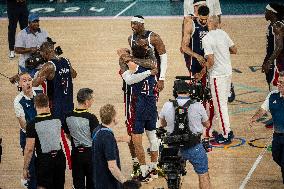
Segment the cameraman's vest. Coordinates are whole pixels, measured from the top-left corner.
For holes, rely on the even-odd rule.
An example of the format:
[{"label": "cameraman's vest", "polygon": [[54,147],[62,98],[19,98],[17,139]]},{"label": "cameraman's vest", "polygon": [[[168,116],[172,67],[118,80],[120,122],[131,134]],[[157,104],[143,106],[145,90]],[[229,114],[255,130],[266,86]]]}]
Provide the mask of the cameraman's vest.
[{"label": "cameraman's vest", "polygon": [[187,101],[183,106],[179,106],[177,100],[170,100],[173,104],[175,111],[174,131],[173,131],[171,135],[174,136],[180,136],[181,140],[179,143],[180,143],[182,147],[192,147],[200,143],[200,135],[195,134],[191,131],[189,126],[188,111],[190,105],[194,103],[194,101],[190,100]]}]

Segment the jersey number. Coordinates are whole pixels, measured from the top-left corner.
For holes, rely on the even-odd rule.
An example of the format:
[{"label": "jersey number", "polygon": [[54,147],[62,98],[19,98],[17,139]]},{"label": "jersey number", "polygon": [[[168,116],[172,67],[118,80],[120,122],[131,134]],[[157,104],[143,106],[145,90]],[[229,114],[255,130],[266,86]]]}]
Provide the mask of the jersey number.
[{"label": "jersey number", "polygon": [[148,80],[145,80],[143,84],[143,85],[141,93],[147,95],[149,95],[149,85]]}]

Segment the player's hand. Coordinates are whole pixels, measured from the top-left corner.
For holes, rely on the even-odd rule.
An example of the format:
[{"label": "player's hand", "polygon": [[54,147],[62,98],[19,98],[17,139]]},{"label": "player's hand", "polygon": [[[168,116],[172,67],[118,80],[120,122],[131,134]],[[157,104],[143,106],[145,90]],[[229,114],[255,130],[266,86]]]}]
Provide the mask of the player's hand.
[{"label": "player's hand", "polygon": [[184,52],[182,48],[183,47],[180,47],[180,51],[183,55],[184,53]]},{"label": "player's hand", "polygon": [[30,53],[34,53],[38,51],[38,48],[36,47],[30,47],[32,48],[28,48],[30,49]]},{"label": "player's hand", "polygon": [[268,73],[270,69],[272,69],[273,60],[269,59],[265,59],[262,66],[262,72],[267,73]]},{"label": "player's hand", "polygon": [[117,53],[119,57],[124,54],[130,54],[130,50],[126,48],[121,48],[117,50]]},{"label": "player's hand", "polygon": [[204,65],[206,62],[205,58],[199,55],[196,57],[196,58],[201,65]]},{"label": "player's hand", "polygon": [[28,169],[23,169],[23,177],[25,180],[29,180],[30,176],[29,171]]},{"label": "player's hand", "polygon": [[129,69],[132,73],[135,73],[136,71],[137,66],[133,61],[129,61],[127,64]]},{"label": "player's hand", "polygon": [[13,84],[17,83],[18,81],[19,83],[19,79],[20,79],[17,73],[16,75],[10,78],[9,77],[9,81]]},{"label": "player's hand", "polygon": [[151,70],[151,75],[156,75],[158,73],[158,69],[156,67],[152,69]]},{"label": "player's hand", "polygon": [[198,80],[198,81],[202,79],[202,78],[206,72],[207,71],[203,68],[200,72],[195,74],[193,77],[197,80]]},{"label": "player's hand", "polygon": [[157,88],[158,92],[161,92],[164,88],[164,80],[159,80],[157,83]]}]

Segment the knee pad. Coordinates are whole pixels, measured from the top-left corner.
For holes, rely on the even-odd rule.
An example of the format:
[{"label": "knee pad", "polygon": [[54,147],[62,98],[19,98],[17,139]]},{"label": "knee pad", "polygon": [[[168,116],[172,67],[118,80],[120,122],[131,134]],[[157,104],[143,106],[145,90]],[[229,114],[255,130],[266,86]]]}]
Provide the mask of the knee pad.
[{"label": "knee pad", "polygon": [[150,151],[158,151],[159,149],[159,144],[158,139],[156,135],[156,130],[154,130],[150,131],[146,130],[146,134],[148,138],[150,145]]}]

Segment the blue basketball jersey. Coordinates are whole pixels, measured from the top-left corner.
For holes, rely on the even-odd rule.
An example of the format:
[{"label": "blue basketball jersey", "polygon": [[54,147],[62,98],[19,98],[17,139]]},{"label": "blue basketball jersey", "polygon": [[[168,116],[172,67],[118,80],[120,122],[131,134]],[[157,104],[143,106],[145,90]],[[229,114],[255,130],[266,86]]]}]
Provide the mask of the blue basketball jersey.
[{"label": "blue basketball jersey", "polygon": [[48,82],[48,95],[52,103],[52,113],[55,115],[53,116],[64,119],[64,114],[73,110],[74,109],[73,98],[73,86],[71,72],[71,68],[68,60],[64,58],[59,58],[61,59],[54,59],[51,61],[54,66],[55,70],[55,74],[53,80],[49,81]]},{"label": "blue basketball jersey", "polygon": [[[132,94],[133,94],[137,96],[142,95],[151,96],[155,96],[155,92],[156,80],[155,76],[151,76],[153,75],[149,76],[143,80],[137,83],[131,85],[132,89]],[[134,73],[141,73],[148,70],[149,69],[143,68],[145,67],[138,66],[138,70]]]},{"label": "blue basketball jersey", "polygon": [[[202,46],[202,39],[208,32],[208,27],[206,26],[201,25],[198,20],[199,19],[194,19],[193,22],[193,32],[191,36],[190,42],[188,46],[192,49],[192,51],[202,56],[204,56],[204,50]],[[187,66],[190,72],[192,72],[193,75],[200,72],[202,70],[202,66],[201,66],[196,58],[190,56],[185,53],[184,52],[184,56],[186,60]]]}]

